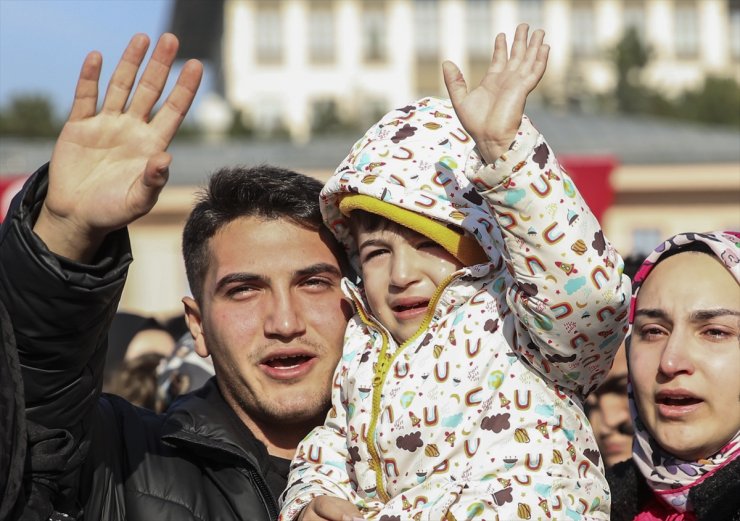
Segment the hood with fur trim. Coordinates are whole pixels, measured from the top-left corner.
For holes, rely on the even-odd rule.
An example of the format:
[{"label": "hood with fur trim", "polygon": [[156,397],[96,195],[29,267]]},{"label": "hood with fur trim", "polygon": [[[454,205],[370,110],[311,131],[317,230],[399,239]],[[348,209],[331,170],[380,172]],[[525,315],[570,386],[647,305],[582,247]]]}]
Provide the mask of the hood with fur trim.
[{"label": "hood with fur trim", "polygon": [[462,127],[449,100],[426,97],[403,107],[390,111],[358,140],[321,192],[321,208],[324,221],[348,252],[352,264],[358,269],[357,250],[351,235],[346,215],[349,211],[359,208],[382,215],[435,240],[468,265],[491,261],[498,262],[500,254],[494,244],[493,220],[490,208],[468,179],[484,164],[472,138]]}]

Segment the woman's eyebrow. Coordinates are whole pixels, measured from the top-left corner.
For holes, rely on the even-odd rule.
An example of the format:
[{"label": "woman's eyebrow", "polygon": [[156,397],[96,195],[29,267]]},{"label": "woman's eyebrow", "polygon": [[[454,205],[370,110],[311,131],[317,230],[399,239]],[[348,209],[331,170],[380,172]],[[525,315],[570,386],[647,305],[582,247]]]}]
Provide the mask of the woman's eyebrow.
[{"label": "woman's eyebrow", "polygon": [[731,309],[723,308],[707,310],[699,310],[695,311],[690,314],[690,320],[695,322],[698,321],[704,321],[715,318],[727,316],[731,316],[740,317],[740,311]]}]

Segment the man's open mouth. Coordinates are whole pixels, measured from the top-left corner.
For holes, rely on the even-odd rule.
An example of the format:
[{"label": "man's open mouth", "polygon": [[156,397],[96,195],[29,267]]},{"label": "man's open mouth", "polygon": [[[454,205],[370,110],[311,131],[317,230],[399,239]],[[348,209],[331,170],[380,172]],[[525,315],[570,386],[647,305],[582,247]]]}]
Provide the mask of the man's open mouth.
[{"label": "man's open mouth", "polygon": [[309,361],[314,357],[307,355],[281,355],[264,360],[262,363],[272,368],[279,369],[287,369],[296,367]]}]

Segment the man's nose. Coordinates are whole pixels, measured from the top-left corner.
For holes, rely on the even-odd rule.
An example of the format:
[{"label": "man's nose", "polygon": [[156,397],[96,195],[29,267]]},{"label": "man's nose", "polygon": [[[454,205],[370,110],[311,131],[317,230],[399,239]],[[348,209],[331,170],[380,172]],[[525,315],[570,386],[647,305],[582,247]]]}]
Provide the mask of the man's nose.
[{"label": "man's nose", "polygon": [[264,325],[265,336],[269,337],[291,338],[305,333],[305,324],[302,317],[301,311],[294,298],[288,291],[273,293],[273,297],[269,303],[265,314]]}]

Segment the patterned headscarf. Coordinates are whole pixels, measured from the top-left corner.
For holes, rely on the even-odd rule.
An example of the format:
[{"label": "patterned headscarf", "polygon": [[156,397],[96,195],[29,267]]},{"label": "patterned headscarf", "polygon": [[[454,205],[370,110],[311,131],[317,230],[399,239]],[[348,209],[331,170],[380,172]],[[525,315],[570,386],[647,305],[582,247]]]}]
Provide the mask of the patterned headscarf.
[{"label": "patterned headscarf", "polygon": [[[715,454],[709,458],[698,461],[684,461],[665,451],[652,437],[639,417],[632,388],[631,382],[628,391],[630,409],[635,430],[635,437],[633,443],[633,460],[655,494],[679,513],[691,512],[692,508],[688,501],[689,491],[719,469],[740,456],[740,431]],[[700,251],[711,252],[728,270],[740,285],[740,232],[711,232],[709,233],[683,233],[670,238],[658,246],[646,259],[634,277],[629,322],[633,324],[639,290],[655,266],[662,260],[673,254],[685,251]]]}]

